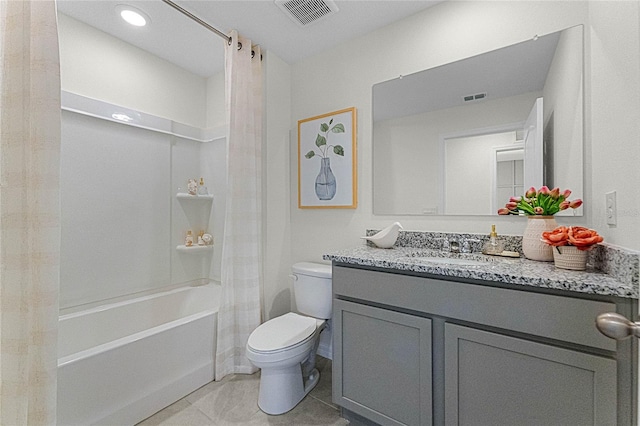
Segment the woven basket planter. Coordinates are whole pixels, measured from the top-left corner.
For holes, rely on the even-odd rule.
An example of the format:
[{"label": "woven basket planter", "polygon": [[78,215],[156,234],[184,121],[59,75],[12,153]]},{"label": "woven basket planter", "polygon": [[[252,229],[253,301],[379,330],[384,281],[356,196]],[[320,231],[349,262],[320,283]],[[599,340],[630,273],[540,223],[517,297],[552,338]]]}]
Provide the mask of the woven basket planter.
[{"label": "woven basket planter", "polygon": [[553,253],[554,263],[557,268],[572,270],[586,270],[587,255],[587,251],[579,250],[574,246],[561,246],[559,247],[553,247]]}]

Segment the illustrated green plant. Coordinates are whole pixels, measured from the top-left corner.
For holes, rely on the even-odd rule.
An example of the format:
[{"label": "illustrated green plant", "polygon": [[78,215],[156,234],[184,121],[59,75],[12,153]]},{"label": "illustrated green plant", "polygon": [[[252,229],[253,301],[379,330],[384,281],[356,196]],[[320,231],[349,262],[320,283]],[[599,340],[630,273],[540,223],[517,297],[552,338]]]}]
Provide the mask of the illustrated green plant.
[{"label": "illustrated green plant", "polygon": [[[309,159],[318,154],[321,158],[327,158],[330,148],[333,148],[333,152],[337,155],[344,156],[344,148],[340,145],[327,145],[327,141],[330,133],[344,133],[345,129],[343,124],[337,123],[331,127],[333,121],[333,117],[328,124],[323,122],[320,126],[320,133],[318,133],[315,143],[319,150],[319,154],[312,150],[305,154],[305,158]],[[320,134],[324,132],[324,136]]]}]

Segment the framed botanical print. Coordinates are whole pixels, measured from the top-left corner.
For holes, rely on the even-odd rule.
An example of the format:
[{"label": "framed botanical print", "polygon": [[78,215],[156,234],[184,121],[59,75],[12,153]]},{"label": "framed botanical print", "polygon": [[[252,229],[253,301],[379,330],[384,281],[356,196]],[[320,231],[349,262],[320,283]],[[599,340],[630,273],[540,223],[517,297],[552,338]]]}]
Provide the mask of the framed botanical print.
[{"label": "framed botanical print", "polygon": [[302,209],[309,208],[357,208],[357,184],[356,127],[356,109],[353,107],[298,121],[298,207]]}]

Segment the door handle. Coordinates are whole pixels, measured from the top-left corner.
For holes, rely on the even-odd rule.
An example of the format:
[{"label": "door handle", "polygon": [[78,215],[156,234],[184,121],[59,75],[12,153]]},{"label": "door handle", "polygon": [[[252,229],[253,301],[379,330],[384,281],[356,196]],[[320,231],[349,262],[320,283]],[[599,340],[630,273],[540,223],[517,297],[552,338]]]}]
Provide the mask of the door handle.
[{"label": "door handle", "polygon": [[621,315],[616,313],[604,313],[597,316],[596,321],[596,326],[599,331],[606,336],[616,340],[622,340],[631,336],[640,337],[640,322],[633,322]]}]

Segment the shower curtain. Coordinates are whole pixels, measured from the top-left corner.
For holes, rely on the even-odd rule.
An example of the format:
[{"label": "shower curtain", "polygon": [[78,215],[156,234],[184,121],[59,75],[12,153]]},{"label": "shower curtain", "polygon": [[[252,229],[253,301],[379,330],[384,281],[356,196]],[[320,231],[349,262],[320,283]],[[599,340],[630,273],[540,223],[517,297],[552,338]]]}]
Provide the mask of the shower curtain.
[{"label": "shower curtain", "polygon": [[60,113],[60,82],[56,10],[54,0],[33,0],[11,1],[1,0],[0,6],[0,425],[35,425],[56,424],[56,387],[60,220],[59,191]]},{"label": "shower curtain", "polygon": [[257,369],[246,359],[245,348],[249,334],[261,323],[262,255],[261,251],[262,243],[262,157],[261,153],[262,135],[262,84],[261,55],[259,47],[252,47],[250,40],[238,36],[235,30],[230,35],[233,41],[225,46],[225,91],[228,128],[227,143],[227,193],[221,270],[222,292],[222,301],[218,316],[218,325],[215,380],[220,380],[229,373],[254,373]]}]

